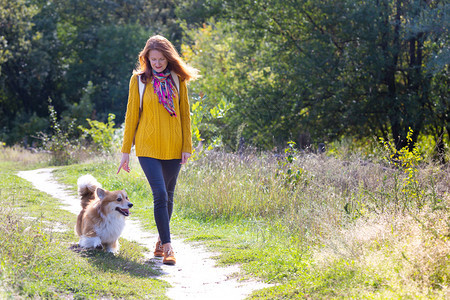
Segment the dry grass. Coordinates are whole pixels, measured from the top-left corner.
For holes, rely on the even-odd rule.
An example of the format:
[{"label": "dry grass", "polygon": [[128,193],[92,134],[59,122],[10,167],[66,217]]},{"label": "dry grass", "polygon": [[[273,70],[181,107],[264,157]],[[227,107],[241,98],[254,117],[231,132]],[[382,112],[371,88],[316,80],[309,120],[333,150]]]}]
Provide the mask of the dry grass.
[{"label": "dry grass", "polygon": [[0,161],[7,162],[11,162],[16,163],[22,166],[27,166],[32,165],[34,166],[45,165],[49,163],[51,159],[51,154],[44,152],[34,152],[30,150],[25,149],[22,147],[17,146],[13,147],[6,147],[0,146]]},{"label": "dry grass", "polygon": [[[186,214],[206,219],[240,219],[261,220],[258,226],[279,228],[271,232],[271,238],[287,245],[295,243],[304,249],[311,249],[321,274],[327,274],[338,265],[348,265],[349,272],[361,272],[376,282],[376,294],[362,286],[354,285],[355,295],[374,295],[378,297],[443,298],[450,294],[449,282],[450,268],[450,221],[449,217],[450,201],[450,167],[430,164],[416,165],[412,171],[406,171],[386,164],[365,162],[355,157],[345,161],[331,157],[312,155],[297,155],[292,162],[286,163],[284,157],[248,154],[242,156],[213,152],[205,155],[183,170],[180,184],[178,201]],[[331,272],[332,276],[341,276]]]},{"label": "dry grass", "polygon": [[[177,186],[176,207],[180,217],[197,219],[208,229],[223,224],[233,225],[222,232],[206,232],[207,236],[219,236],[230,253],[224,260],[242,263],[248,261],[247,271],[280,283],[277,287],[261,294],[269,299],[296,297],[295,295],[309,295],[314,298],[405,298],[442,299],[450,297],[449,279],[450,275],[450,217],[450,165],[417,164],[409,171],[386,164],[365,162],[355,156],[344,161],[330,156],[306,155],[296,154],[292,161],[287,162],[286,157],[269,154],[247,153],[243,155],[215,152],[208,152],[182,168]],[[112,173],[102,171],[114,169],[109,158],[85,155],[91,162],[88,167],[96,170],[112,183],[134,187],[134,196],[149,192],[142,188],[146,183],[142,176],[130,178],[128,183],[118,182],[119,178]],[[226,242],[226,237],[234,241],[232,247]],[[34,161],[23,154],[23,161]],[[16,161],[20,160],[21,154],[10,153],[17,156]],[[239,244],[241,238],[248,239]],[[119,161],[118,155],[112,161]],[[245,230],[253,231],[246,235]]]},{"label": "dry grass", "polygon": [[[55,156],[49,151],[45,151],[33,149],[26,149],[20,146],[6,147],[0,145],[0,162],[11,163],[21,169],[26,168],[37,168],[55,165]],[[116,153],[111,154],[97,152],[92,149],[80,148],[70,152],[70,162],[77,163],[86,163],[99,164],[105,161],[112,160],[120,161],[120,156]]]}]

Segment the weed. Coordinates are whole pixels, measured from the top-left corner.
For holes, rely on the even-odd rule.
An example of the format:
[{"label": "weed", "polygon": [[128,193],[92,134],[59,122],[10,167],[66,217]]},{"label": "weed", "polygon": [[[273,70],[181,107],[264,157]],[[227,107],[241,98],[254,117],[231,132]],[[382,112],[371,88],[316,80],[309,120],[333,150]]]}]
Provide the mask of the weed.
[{"label": "weed", "polygon": [[115,124],[114,120],[116,116],[113,114],[109,114],[107,124],[99,121],[88,119],[87,120],[91,128],[89,130],[81,125],[77,127],[83,132],[85,138],[90,135],[97,151],[109,153],[113,150],[113,141],[115,134],[116,129],[114,128]]},{"label": "weed", "polygon": [[50,124],[52,132],[51,134],[40,132],[37,137],[42,141],[43,148],[51,153],[51,159],[50,163],[54,165],[65,165],[76,162],[72,154],[74,152],[78,149],[79,145],[79,141],[71,139],[74,129],[74,122],[72,121],[69,125],[68,130],[63,130],[58,120],[57,113],[52,104],[52,100],[49,98],[49,103],[48,107],[50,115]]}]

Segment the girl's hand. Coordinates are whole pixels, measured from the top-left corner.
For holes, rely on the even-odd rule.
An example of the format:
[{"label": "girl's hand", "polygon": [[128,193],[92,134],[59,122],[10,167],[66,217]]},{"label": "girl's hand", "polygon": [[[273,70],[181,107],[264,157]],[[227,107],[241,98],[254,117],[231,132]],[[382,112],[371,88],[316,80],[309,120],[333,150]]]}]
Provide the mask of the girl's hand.
[{"label": "girl's hand", "polygon": [[183,164],[187,163],[189,158],[191,155],[191,154],[186,152],[182,152],[181,164]]},{"label": "girl's hand", "polygon": [[120,164],[118,170],[116,174],[119,174],[120,170],[122,169],[129,173],[130,172],[129,161],[129,153],[122,153],[122,156]]}]

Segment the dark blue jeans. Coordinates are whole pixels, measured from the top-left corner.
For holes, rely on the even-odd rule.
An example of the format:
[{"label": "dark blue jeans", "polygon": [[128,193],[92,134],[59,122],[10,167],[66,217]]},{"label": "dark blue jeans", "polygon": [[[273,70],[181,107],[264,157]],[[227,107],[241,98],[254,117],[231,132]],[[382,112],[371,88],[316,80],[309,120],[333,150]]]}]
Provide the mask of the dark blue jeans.
[{"label": "dark blue jeans", "polygon": [[170,226],[169,224],[173,209],[173,200],[177,177],[181,168],[180,159],[168,160],[162,160],[146,157],[138,157],[141,166],[152,189],[154,206],[154,216],[158,231],[162,244],[171,242],[170,233]]}]

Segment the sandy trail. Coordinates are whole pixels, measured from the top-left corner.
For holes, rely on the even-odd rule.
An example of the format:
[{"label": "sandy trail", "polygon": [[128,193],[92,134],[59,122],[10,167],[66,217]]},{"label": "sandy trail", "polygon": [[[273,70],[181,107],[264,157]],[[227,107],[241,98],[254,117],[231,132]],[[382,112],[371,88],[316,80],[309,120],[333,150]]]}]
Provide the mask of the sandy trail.
[{"label": "sandy trail", "polygon": [[[160,278],[170,283],[173,286],[167,291],[167,296],[173,299],[243,299],[255,290],[264,288],[270,286],[264,283],[251,280],[242,281],[238,281],[233,274],[240,271],[238,266],[233,266],[225,268],[215,266],[215,261],[211,258],[212,254],[199,245],[192,246],[176,238],[172,242],[176,254],[177,262],[176,266],[169,266],[162,264],[162,258],[153,258],[153,254],[149,254],[148,258],[154,262],[157,268],[161,270],[162,274]],[[29,171],[21,171],[17,175],[29,181],[38,189],[60,200],[63,205],[62,208],[67,210],[77,215],[80,210],[80,204],[79,199],[67,191],[67,187],[57,182],[52,175],[52,169],[46,168]],[[135,241],[153,250],[157,237],[156,233],[144,232],[139,224],[138,220],[128,219],[124,230],[121,237],[131,241]]]}]

